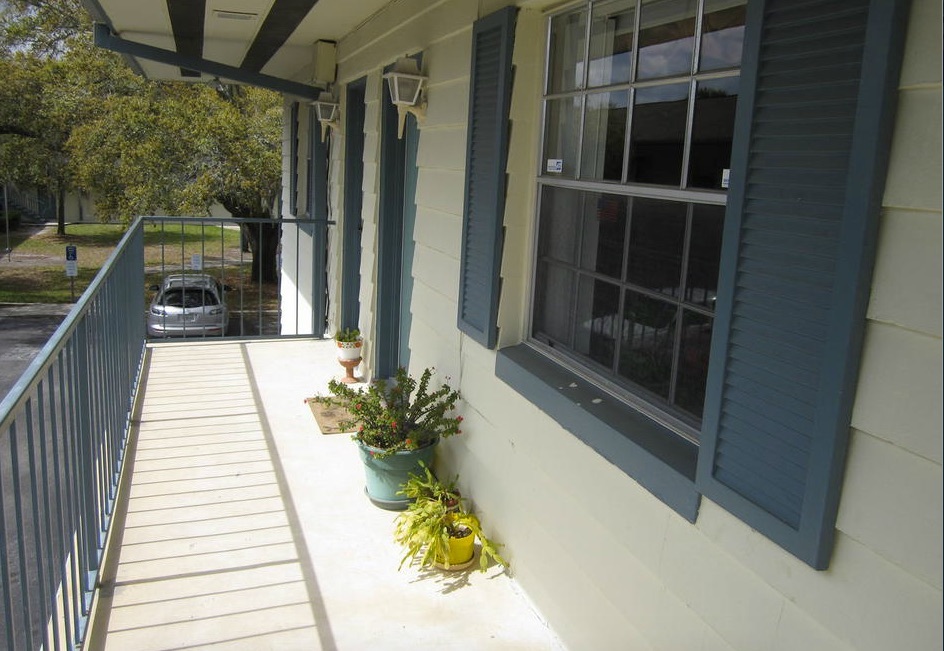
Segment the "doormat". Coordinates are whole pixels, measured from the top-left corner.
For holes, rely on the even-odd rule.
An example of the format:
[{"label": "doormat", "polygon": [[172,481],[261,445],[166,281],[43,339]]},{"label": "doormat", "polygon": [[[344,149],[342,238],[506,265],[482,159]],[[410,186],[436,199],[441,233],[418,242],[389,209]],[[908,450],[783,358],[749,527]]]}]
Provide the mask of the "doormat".
[{"label": "doormat", "polygon": [[311,410],[322,434],[335,434],[353,431],[349,429],[342,429],[339,423],[340,421],[351,420],[351,416],[347,410],[342,407],[333,406],[322,403],[313,397],[305,399]]}]

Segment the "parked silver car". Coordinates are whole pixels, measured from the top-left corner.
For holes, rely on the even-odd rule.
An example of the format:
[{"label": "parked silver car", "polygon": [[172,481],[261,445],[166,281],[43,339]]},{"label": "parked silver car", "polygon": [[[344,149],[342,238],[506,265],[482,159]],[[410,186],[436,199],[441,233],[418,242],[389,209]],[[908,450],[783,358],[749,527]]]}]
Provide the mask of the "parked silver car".
[{"label": "parked silver car", "polygon": [[156,293],[150,305],[147,317],[147,334],[152,337],[192,337],[219,336],[225,335],[228,319],[228,311],[225,303],[224,288],[216,278],[206,274],[173,274],[165,277],[162,284],[150,287]]}]

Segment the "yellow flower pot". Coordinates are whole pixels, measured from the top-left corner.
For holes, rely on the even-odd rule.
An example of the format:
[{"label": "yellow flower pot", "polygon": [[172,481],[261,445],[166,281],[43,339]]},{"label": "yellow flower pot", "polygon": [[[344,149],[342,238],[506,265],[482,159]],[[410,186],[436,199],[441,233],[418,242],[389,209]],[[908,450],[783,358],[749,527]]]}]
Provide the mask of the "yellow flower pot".
[{"label": "yellow flower pot", "polygon": [[464,569],[470,566],[473,561],[475,536],[471,533],[461,538],[449,538],[448,565],[444,562],[437,561],[435,565],[441,569],[456,570]]}]

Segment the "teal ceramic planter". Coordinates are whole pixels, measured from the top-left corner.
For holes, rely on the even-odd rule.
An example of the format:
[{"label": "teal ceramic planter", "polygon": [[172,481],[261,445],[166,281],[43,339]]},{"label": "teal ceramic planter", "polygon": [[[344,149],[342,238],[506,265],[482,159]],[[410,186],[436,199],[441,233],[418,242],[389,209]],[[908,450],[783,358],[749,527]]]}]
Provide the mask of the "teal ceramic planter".
[{"label": "teal ceramic planter", "polygon": [[358,450],[365,469],[365,491],[369,499],[378,507],[389,510],[405,510],[410,501],[402,495],[397,494],[411,473],[418,474],[422,472],[420,461],[431,467],[437,441],[417,450],[399,451],[385,458],[376,458],[375,454],[383,452],[383,450],[358,443]]}]

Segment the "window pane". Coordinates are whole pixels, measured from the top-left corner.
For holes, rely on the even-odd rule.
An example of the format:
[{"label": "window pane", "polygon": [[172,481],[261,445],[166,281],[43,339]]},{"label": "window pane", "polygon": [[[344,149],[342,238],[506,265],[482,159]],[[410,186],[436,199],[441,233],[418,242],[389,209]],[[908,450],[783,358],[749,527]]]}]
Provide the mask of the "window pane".
[{"label": "window pane", "polygon": [[622,277],[628,199],[624,196],[595,193],[586,193],[585,212],[581,251],[581,268],[593,272],[604,274],[617,280]]},{"label": "window pane", "polygon": [[550,31],[550,53],[548,76],[548,93],[564,92],[582,87],[584,67],[583,62],[585,54],[584,50],[586,17],[585,11],[558,16],[552,19]]},{"label": "window pane", "polygon": [[704,71],[738,67],[741,61],[746,10],[746,2],[742,0],[706,0],[705,4],[699,70]]},{"label": "window pane", "polygon": [[626,292],[623,314],[619,368],[620,375],[667,400],[669,396],[674,341],[676,306],[631,292]]},{"label": "window pane", "polygon": [[628,83],[631,79],[631,69],[635,24],[635,0],[621,0],[617,2],[602,3],[594,8],[590,41],[589,86],[602,86],[620,83]]},{"label": "window pane", "polygon": [[702,416],[707,377],[713,318],[690,311],[683,311],[683,326],[679,358],[675,400],[676,405],[699,420]]},{"label": "window pane", "polygon": [[612,368],[615,351],[615,336],[618,319],[620,290],[615,285],[587,277],[582,277],[579,283],[576,305],[577,318],[575,350],[608,368]]},{"label": "window pane", "polygon": [[684,245],[687,204],[665,201],[636,198],[633,203],[630,231],[629,257],[627,269],[627,282],[677,298],[680,294],[681,274],[681,263]]},{"label": "window pane", "polygon": [[582,192],[546,186],[542,190],[540,224],[538,244],[538,256],[543,259],[550,259],[576,266],[577,262],[577,254],[580,238],[582,211]]},{"label": "window pane", "polygon": [[576,174],[578,138],[580,121],[580,97],[575,97],[546,101],[546,127],[545,132],[544,155],[545,166],[543,170],[544,174],[569,178],[574,178]]},{"label": "window pane", "polygon": [[532,323],[533,336],[538,339],[553,346],[556,341],[568,347],[572,347],[573,302],[576,290],[574,272],[559,266],[538,261],[535,286],[534,309]]},{"label": "window pane", "polygon": [[629,181],[679,186],[681,179],[689,83],[644,88],[636,90],[632,121],[632,138],[630,148]]},{"label": "window pane", "polygon": [[708,308],[714,310],[717,293],[717,288],[725,210],[724,206],[694,205],[693,213],[686,281],[685,301]]},{"label": "window pane", "polygon": [[581,164],[581,178],[612,181],[621,181],[622,174],[628,100],[629,95],[628,91],[618,91],[592,94],[587,96],[586,113]]},{"label": "window pane", "polygon": [[649,79],[691,73],[694,48],[695,22],[697,1],[693,0],[651,0],[643,2],[639,38],[639,57],[637,79]]},{"label": "window pane", "polygon": [[730,169],[733,134],[739,82],[739,76],[699,82],[696,91],[689,164],[688,187],[723,189],[722,181],[725,169]]}]

